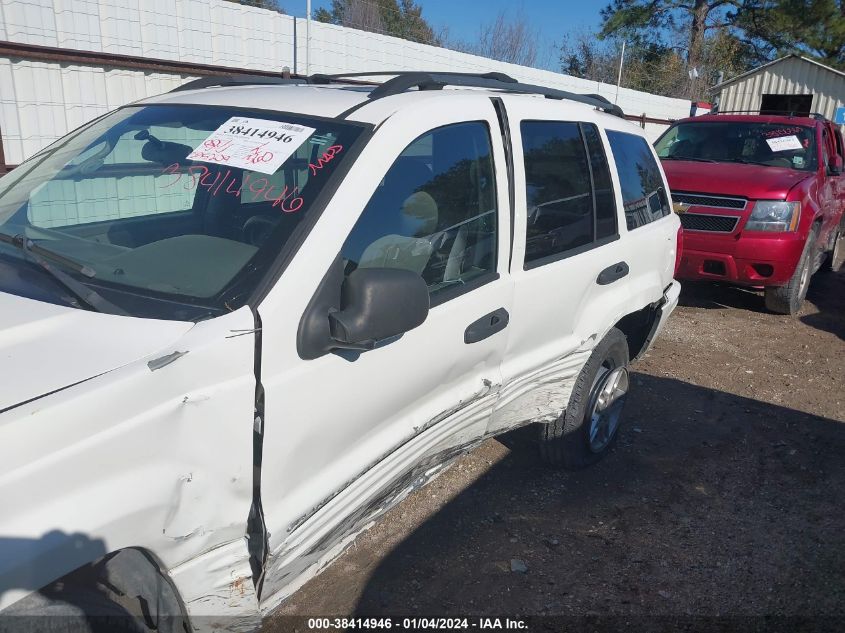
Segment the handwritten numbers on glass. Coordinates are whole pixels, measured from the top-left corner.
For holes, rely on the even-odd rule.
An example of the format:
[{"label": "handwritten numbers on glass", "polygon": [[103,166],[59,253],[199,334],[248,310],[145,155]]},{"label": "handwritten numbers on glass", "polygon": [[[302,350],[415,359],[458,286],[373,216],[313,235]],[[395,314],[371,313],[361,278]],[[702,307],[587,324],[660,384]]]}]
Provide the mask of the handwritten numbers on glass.
[{"label": "handwritten numbers on glass", "polygon": [[240,198],[243,190],[253,193],[252,202],[272,202],[272,208],[278,208],[285,213],[295,213],[305,204],[298,187],[291,188],[286,185],[279,190],[276,185],[271,184],[267,178],[255,178],[249,173],[244,174],[232,173],[231,169],[213,171],[204,166],[195,165],[185,168],[178,163],[173,163],[161,171],[162,176],[171,176],[176,179],[158,186],[162,188],[171,188],[182,180],[183,176],[188,176],[181,186],[186,192],[201,187],[207,188],[211,196],[226,195]]}]

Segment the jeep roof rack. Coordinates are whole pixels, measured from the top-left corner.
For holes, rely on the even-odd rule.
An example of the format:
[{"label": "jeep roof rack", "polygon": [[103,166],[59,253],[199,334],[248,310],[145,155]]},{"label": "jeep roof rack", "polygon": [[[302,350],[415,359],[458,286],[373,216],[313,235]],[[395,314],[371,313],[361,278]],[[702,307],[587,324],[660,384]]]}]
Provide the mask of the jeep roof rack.
[{"label": "jeep roof rack", "polygon": [[256,75],[246,74],[242,75],[230,75],[208,76],[193,80],[174,88],[170,92],[175,92],[216,87],[260,85],[316,85],[332,83],[359,83],[365,85],[378,85],[377,82],[360,82],[341,80],[328,75],[297,76],[293,75],[286,76]]},{"label": "jeep roof rack", "polygon": [[600,95],[592,94],[581,94],[530,84],[524,84],[504,73],[494,72],[480,74],[476,73],[447,72],[393,71],[371,71],[366,72],[326,75],[313,75],[308,78],[310,83],[329,83],[342,81],[353,78],[392,76],[392,79],[378,85],[369,95],[370,101],[402,93],[412,88],[423,90],[438,90],[448,86],[482,88],[516,93],[541,95],[547,98],[579,102],[620,117],[625,118],[621,108]]},{"label": "jeep roof rack", "polygon": [[293,78],[258,75],[225,75],[223,76],[208,76],[193,80],[179,86],[168,92],[175,92],[214,87],[240,86],[255,85],[302,85],[308,83],[308,80],[303,78]]},{"label": "jeep roof rack", "polygon": [[[598,94],[581,94],[530,84],[521,83],[508,75],[499,72],[481,73],[400,71],[369,71],[363,72],[336,74],[316,74],[306,77],[278,77],[251,75],[205,77],[188,82],[170,91],[175,92],[213,87],[260,85],[324,85],[334,83],[350,83],[376,86],[368,95],[369,101],[403,93],[412,88],[420,90],[438,90],[448,86],[482,88],[516,93],[541,95],[549,99],[567,100],[585,104],[625,119],[622,109]],[[354,81],[359,79],[385,76],[393,77],[383,83],[371,81]]]}]

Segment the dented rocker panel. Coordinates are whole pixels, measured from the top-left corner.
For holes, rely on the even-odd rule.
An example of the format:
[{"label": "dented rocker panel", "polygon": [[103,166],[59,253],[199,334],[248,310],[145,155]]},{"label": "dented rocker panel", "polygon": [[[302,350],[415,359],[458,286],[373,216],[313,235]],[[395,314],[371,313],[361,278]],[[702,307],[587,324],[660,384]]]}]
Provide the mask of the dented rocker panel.
[{"label": "dented rocker panel", "polygon": [[445,412],[433,419],[405,442],[387,452],[364,473],[337,492],[329,502],[323,503],[308,520],[294,525],[290,535],[270,554],[265,577],[265,587],[276,589],[262,595],[261,608],[266,612],[271,610],[308,580],[328,565],[363,531],[371,527],[378,517],[439,474],[456,458],[482,441],[485,434],[492,404],[498,391],[484,384],[484,390],[457,410]]}]

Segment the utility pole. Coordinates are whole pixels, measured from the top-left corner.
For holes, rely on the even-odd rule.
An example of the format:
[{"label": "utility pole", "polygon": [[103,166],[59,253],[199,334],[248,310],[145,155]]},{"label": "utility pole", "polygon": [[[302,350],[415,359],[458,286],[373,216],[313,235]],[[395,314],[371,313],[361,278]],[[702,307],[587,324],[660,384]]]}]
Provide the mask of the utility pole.
[{"label": "utility pole", "polygon": [[311,0],[306,0],[306,71],[306,75],[311,75],[310,64],[310,30],[312,10],[311,9]]},{"label": "utility pole", "polygon": [[619,67],[617,82],[617,86],[616,95],[614,102],[616,104],[618,104],[618,99],[624,62],[624,58],[626,42],[623,40],[622,50],[621,53]]}]

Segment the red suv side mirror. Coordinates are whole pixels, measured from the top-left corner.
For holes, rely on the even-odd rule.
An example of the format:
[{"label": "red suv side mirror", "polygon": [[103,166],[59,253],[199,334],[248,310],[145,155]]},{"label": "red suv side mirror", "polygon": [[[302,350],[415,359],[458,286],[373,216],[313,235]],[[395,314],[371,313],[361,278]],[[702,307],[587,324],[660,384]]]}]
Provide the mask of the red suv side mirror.
[{"label": "red suv side mirror", "polygon": [[843,170],[843,158],[838,155],[833,155],[828,161],[828,171],[830,175],[838,175],[842,174]]}]

